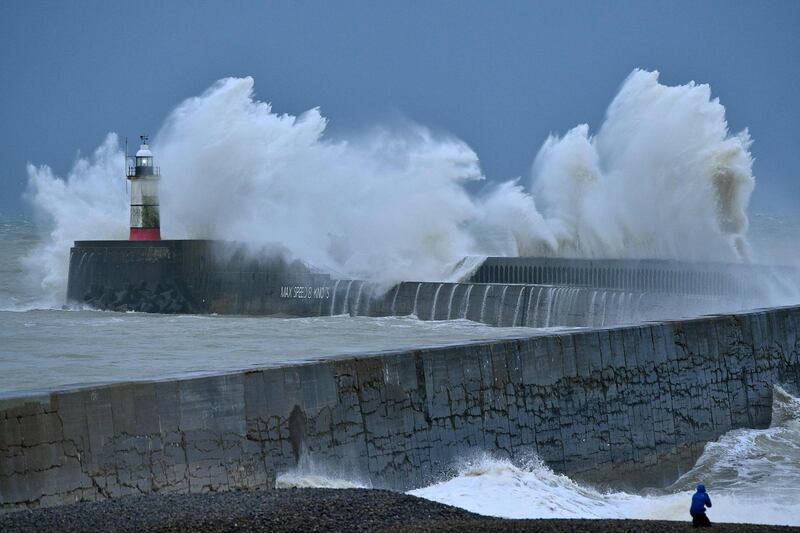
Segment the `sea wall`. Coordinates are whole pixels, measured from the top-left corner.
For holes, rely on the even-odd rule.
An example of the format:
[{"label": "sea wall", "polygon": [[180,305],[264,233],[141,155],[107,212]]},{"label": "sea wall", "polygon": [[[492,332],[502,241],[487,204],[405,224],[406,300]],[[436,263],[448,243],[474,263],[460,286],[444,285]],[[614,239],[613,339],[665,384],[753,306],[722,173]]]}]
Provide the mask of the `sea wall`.
[{"label": "sea wall", "polygon": [[784,285],[796,288],[800,283],[800,271],[791,267],[761,265],[646,259],[581,259],[534,257],[490,257],[485,259],[470,277],[469,281],[481,283],[519,283],[601,288],[633,292],[721,295],[731,298],[762,299],[773,287]]},{"label": "sea wall", "polygon": [[509,340],[324,360],[302,365],[254,370],[192,379],[117,384],[0,400],[0,500],[3,511],[153,492],[195,492],[274,487],[276,476],[303,463],[371,481],[373,486],[406,489],[420,486],[447,472],[457,460],[479,449],[515,459],[535,452],[555,470],[599,481],[665,484],[691,465],[704,443],[738,427],[762,428],[770,424],[772,387],[779,382],[793,387],[800,383],[800,344],[797,336],[800,306],[637,326],[569,332]]},{"label": "sea wall", "polygon": [[460,283],[402,282],[378,297],[369,297],[373,290],[362,281],[339,281],[332,290],[335,297],[328,306],[323,306],[321,314],[350,314],[354,316],[402,316],[413,315],[422,320],[439,320],[466,319],[495,326],[558,327],[601,327],[619,324],[630,324],[681,316],[697,316],[711,311],[736,310],[744,308],[740,301],[705,295],[649,293],[582,287],[493,283]]},{"label": "sea wall", "polygon": [[285,260],[286,252],[276,247],[250,248],[240,243],[200,240],[167,240],[163,241],[77,241],[70,252],[67,297],[68,301],[88,304],[101,309],[165,313],[201,313],[312,316],[318,315],[322,304],[331,298],[329,287],[333,285],[329,275],[315,271],[303,262]]},{"label": "sea wall", "polygon": [[[279,249],[254,252],[240,244],[198,240],[174,240],[166,241],[77,241],[71,251],[67,299],[102,309],[165,313],[201,313],[310,316],[350,314],[354,316],[403,316],[412,314],[423,320],[468,319],[492,325],[541,327],[564,326],[603,326],[699,314],[748,308],[744,301],[707,293],[647,291],[644,284],[630,283],[622,288],[606,288],[605,272],[620,274],[621,279],[667,279],[663,264],[668,264],[677,277],[679,263],[656,262],[662,270],[642,261],[590,261],[525,258],[488,258],[473,277],[473,283],[404,282],[387,289],[359,280],[335,279],[298,261],[287,262]],[[545,276],[552,285],[523,283],[525,272]],[[562,285],[574,281],[576,286]],[[593,280],[598,286],[586,285]]]}]

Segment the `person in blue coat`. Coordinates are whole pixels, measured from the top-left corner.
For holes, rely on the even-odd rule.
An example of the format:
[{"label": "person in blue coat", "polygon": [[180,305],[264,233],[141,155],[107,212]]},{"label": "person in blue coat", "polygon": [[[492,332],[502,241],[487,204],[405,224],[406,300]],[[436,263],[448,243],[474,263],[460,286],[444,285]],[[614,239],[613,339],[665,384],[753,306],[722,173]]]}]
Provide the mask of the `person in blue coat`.
[{"label": "person in blue coat", "polygon": [[712,505],[709,495],[706,492],[705,486],[702,484],[697,485],[697,492],[692,497],[692,501],[690,509],[690,513],[692,517],[694,527],[706,527],[711,526],[710,521],[705,512],[707,507],[711,509]]}]

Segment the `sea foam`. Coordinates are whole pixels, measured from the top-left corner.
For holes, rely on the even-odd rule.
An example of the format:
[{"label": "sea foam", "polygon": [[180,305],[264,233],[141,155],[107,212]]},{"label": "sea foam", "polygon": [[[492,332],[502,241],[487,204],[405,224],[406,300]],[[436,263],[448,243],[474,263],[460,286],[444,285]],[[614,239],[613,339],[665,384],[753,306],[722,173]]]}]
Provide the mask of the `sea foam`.
[{"label": "sea foam", "polygon": [[629,518],[689,521],[688,510],[694,488],[698,483],[704,483],[709,491],[714,506],[707,512],[712,521],[790,525],[800,525],[800,401],[776,386],[773,396],[773,425],[765,430],[740,429],[729,432],[713,442],[708,443],[694,467],[666,489],[650,491],[646,494],[601,491],[554,472],[534,456],[524,460],[509,461],[485,455],[463,461],[454,477],[439,483],[409,492],[414,495],[463,508],[480,514],[510,518]]}]

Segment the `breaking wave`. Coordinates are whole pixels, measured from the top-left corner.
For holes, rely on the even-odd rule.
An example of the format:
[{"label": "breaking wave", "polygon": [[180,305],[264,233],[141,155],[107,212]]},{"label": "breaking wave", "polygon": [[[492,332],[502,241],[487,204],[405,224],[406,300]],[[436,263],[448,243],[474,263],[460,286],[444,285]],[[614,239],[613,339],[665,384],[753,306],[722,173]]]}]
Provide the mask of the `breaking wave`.
[{"label": "breaking wave", "polygon": [[356,476],[357,468],[347,460],[339,460],[335,466],[328,462],[322,464],[312,459],[306,450],[302,448],[298,463],[296,467],[276,475],[275,488],[279,489],[294,488],[331,488],[335,489],[372,488],[371,483]]},{"label": "breaking wave", "polygon": [[[318,108],[297,116],[275,113],[270,104],[255,99],[252,77],[220,79],[201,95],[184,101],[170,114],[152,144],[162,175],[162,234],[167,238],[202,238],[281,243],[291,255],[338,274],[392,284],[400,280],[447,280],[464,256],[497,255],[537,255],[622,258],[635,257],[722,260],[746,259],[747,204],[754,185],[748,132],[729,134],[723,105],[711,97],[710,86],[691,83],[671,88],[658,83],[658,73],[635,70],[624,82],[596,135],[585,124],[546,140],[535,159],[529,184],[519,179],[497,184],[478,196],[468,194],[465,183],[484,179],[477,154],[462,141],[414,125],[399,129],[376,128],[346,139],[331,139],[325,133],[327,122]],[[116,134],[110,134],[92,156],[79,159],[66,177],[56,176],[48,166],[28,166],[29,198],[50,233],[24,261],[56,303],[63,302],[69,246],[77,239],[125,239],[127,234],[128,208],[120,145]]]},{"label": "breaking wave", "polygon": [[707,444],[702,455],[693,468],[668,488],[650,495],[600,491],[554,472],[536,458],[521,463],[484,456],[464,463],[456,476],[449,480],[409,492],[414,495],[463,508],[480,514],[511,518],[629,518],[689,521],[688,509],[694,487],[703,482],[709,490],[713,505],[708,514],[712,522],[728,522],[800,525],[800,401],[776,386],[773,398],[773,424],[766,430],[741,429],[729,432],[716,441]]}]

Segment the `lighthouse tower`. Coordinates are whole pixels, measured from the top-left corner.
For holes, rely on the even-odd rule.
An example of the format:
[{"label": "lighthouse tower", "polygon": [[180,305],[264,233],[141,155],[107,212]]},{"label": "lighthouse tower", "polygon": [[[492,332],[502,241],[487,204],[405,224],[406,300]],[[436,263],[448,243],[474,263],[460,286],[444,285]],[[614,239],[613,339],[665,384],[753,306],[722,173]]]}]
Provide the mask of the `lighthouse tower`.
[{"label": "lighthouse tower", "polygon": [[127,168],[127,177],[131,183],[130,236],[129,240],[160,240],[160,219],[158,189],[160,178],[160,171],[159,167],[154,166],[152,153],[147,143],[149,138],[145,135],[141,135],[142,144],[135,156],[135,166]]}]

